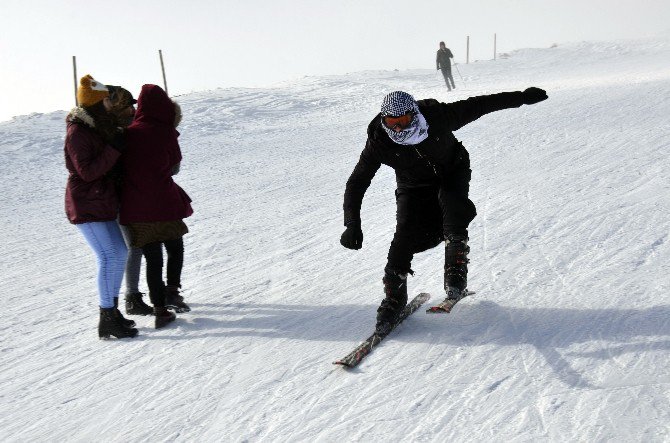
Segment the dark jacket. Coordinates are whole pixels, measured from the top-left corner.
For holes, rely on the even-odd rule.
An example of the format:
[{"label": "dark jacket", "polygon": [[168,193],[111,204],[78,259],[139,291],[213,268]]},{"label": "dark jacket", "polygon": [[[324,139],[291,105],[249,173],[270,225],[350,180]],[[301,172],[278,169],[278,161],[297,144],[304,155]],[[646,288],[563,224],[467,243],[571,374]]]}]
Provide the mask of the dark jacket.
[{"label": "dark jacket", "polygon": [[120,216],[120,222],[125,225],[137,222],[159,222],[180,220],[193,214],[188,194],[172,180],[173,169],[181,162],[182,157],[178,141],[179,132],[174,127],[181,116],[178,107],[161,88],[155,85],[144,85],[138,98],[138,105],[134,122],[126,129],[126,148],[121,160],[123,169]]},{"label": "dark jacket", "polygon": [[445,50],[439,49],[436,56],[437,69],[451,70],[451,63],[450,58],[454,58],[452,53],[449,48],[445,48]]},{"label": "dark jacket", "polygon": [[379,113],[370,123],[367,130],[368,136],[366,145],[360,156],[359,160],[347,182],[344,198],[344,225],[353,220],[360,220],[360,209],[364,195],[378,169],[383,163],[395,170],[398,189],[431,186],[438,186],[444,178],[456,171],[459,166],[459,160],[467,156],[465,149],[452,132],[488,113],[508,108],[518,107],[523,104],[523,92],[506,92],[497,94],[474,97],[451,103],[441,103],[434,99],[419,100],[418,105],[428,124],[428,138],[416,145],[401,145],[392,141],[382,126]]},{"label": "dark jacket", "polygon": [[67,132],[64,146],[65,162],[69,175],[67,182],[65,196],[65,210],[69,221],[74,224],[115,220],[118,214],[119,201],[115,181],[110,172],[120,156],[119,152],[104,142],[102,135],[96,131],[94,119],[80,106],[71,111],[67,118]]}]

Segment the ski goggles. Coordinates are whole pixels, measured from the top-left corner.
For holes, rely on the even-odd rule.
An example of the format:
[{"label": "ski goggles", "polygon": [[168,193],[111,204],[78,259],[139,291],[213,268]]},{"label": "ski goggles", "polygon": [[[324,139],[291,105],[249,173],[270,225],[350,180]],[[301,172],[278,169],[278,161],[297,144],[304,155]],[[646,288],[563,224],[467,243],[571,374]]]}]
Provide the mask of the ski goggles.
[{"label": "ski goggles", "polygon": [[392,130],[397,130],[395,129],[403,130],[407,128],[411,124],[414,117],[414,112],[409,112],[405,114],[400,116],[386,116],[382,117],[383,124],[388,128]]}]

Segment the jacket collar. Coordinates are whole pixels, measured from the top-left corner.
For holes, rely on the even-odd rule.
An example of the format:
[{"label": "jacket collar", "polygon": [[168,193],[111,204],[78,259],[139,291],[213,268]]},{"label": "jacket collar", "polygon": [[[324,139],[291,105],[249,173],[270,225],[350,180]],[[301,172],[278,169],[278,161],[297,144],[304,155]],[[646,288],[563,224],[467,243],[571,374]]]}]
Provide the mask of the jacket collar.
[{"label": "jacket collar", "polygon": [[78,106],[78,107],[73,108],[67,116],[65,120],[72,122],[80,122],[92,128],[95,128],[95,121],[91,115],[82,107]]}]

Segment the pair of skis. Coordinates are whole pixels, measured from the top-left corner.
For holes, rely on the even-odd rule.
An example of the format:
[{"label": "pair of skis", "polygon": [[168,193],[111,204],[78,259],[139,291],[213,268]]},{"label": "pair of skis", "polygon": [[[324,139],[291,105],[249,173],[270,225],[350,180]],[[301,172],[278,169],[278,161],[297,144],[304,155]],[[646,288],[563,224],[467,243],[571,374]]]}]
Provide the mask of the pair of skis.
[{"label": "pair of skis", "polygon": [[[420,293],[406,305],[397,321],[387,333],[383,334],[374,333],[343,358],[334,362],[333,364],[351,368],[356,366],[388,335],[404,320],[410,315],[420,308],[424,303],[430,299],[430,294],[426,293]],[[427,309],[427,313],[439,314],[442,313],[449,313],[460,299],[475,293],[466,290],[465,295],[459,299],[446,299],[437,305]]]}]

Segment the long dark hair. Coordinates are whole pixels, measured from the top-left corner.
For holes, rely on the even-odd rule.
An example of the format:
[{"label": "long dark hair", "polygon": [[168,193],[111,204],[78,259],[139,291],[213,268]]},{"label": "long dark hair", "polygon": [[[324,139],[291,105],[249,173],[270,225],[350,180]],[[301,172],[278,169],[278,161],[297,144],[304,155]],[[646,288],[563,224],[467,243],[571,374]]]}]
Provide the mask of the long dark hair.
[{"label": "long dark hair", "polygon": [[118,125],[115,116],[107,111],[102,100],[93,105],[84,107],[83,107],[86,111],[93,119],[95,123],[95,130],[102,136],[105,141],[110,141],[114,136],[116,134]]}]

